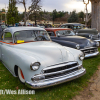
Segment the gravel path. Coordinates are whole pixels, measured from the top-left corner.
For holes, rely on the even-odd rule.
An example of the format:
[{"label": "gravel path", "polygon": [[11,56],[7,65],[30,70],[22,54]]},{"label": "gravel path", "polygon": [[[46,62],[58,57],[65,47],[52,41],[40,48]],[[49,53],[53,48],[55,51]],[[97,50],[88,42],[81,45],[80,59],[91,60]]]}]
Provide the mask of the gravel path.
[{"label": "gravel path", "polygon": [[97,71],[89,81],[89,83],[88,87],[81,92],[80,91],[80,95],[78,95],[71,100],[100,100],[100,66],[99,66]]}]

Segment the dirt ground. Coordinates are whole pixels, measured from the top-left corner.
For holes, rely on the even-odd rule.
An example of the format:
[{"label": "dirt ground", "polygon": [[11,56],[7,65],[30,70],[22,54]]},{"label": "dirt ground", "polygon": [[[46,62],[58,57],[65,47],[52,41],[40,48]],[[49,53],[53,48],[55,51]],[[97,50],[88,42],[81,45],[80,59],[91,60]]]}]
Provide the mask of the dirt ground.
[{"label": "dirt ground", "polygon": [[71,100],[100,100],[100,66],[99,66],[97,71],[92,77],[89,81],[89,83],[88,87],[81,92],[80,91],[80,95],[78,95]]}]

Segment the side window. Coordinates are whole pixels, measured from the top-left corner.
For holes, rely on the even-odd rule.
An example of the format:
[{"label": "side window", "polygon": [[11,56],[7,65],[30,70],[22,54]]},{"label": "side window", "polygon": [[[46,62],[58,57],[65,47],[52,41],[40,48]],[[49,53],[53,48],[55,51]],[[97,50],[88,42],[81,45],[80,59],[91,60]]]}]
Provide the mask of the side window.
[{"label": "side window", "polygon": [[13,43],[12,36],[13,35],[9,32],[5,32],[4,37],[4,42],[11,43]]},{"label": "side window", "polygon": [[55,36],[54,32],[50,31],[47,31],[50,37],[51,36]]}]

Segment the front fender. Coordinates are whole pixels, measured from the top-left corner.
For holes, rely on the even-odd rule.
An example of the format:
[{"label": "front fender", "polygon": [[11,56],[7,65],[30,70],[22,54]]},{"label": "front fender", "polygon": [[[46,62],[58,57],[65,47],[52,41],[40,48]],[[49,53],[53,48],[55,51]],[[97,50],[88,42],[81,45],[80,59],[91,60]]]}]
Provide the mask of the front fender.
[{"label": "front fender", "polygon": [[62,40],[51,39],[53,40],[52,41],[60,44],[64,46],[71,47],[71,48],[75,48],[76,50],[76,47],[77,43],[68,41]]},{"label": "front fender", "polygon": [[80,64],[82,64],[82,62],[79,58],[79,56],[82,52],[82,51],[75,49],[67,47],[64,48],[66,49],[74,56],[75,60],[76,61]]}]

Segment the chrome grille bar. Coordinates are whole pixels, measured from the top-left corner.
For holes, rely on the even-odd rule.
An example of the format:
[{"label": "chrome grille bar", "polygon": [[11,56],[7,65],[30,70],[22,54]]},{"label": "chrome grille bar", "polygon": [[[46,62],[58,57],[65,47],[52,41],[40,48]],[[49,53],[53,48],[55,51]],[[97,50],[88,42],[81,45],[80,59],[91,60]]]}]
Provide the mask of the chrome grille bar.
[{"label": "chrome grille bar", "polygon": [[47,73],[59,71],[71,68],[78,65],[77,62],[69,62],[69,63],[57,65],[52,66],[44,68],[43,71],[43,73]]},{"label": "chrome grille bar", "polygon": [[69,69],[59,71],[50,73],[49,73],[42,74],[46,76],[51,75],[63,73],[67,71],[69,71],[77,68],[81,66],[79,65],[74,67],[73,67]]}]

